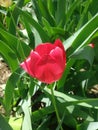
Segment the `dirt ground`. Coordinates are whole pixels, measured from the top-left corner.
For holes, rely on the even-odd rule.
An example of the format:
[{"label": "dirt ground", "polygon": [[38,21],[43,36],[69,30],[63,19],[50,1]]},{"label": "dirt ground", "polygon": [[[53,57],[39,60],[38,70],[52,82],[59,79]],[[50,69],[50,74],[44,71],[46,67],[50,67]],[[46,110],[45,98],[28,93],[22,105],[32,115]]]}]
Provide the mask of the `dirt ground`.
[{"label": "dirt ground", "polygon": [[[0,97],[3,97],[4,95],[4,91],[5,85],[7,81],[7,80],[11,73],[10,70],[7,65],[4,61],[0,59]],[[1,104],[0,105],[0,113],[4,114],[5,112]]]},{"label": "dirt ground", "polygon": [[7,65],[3,60],[0,60],[0,97],[4,96],[3,95],[3,91],[7,80],[11,73],[10,70]]}]

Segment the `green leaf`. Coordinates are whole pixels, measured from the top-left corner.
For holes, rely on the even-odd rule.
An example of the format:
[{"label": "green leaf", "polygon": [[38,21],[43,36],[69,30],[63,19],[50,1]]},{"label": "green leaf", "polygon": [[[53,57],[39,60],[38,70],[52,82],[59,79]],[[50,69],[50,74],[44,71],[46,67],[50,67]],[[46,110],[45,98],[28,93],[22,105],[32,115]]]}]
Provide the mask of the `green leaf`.
[{"label": "green leaf", "polygon": [[94,49],[88,46],[84,47],[80,49],[74,53],[70,56],[71,58],[80,59],[84,59],[88,60],[89,64],[92,66],[94,60],[95,52],[94,54]]},{"label": "green leaf", "polygon": [[7,122],[1,114],[0,115],[0,130],[13,130],[9,124]]},{"label": "green leaf", "polygon": [[24,100],[23,105],[22,103],[22,107],[24,114],[24,119],[22,125],[22,130],[28,130],[26,129],[31,130],[32,130],[31,119],[30,108],[29,107],[30,105],[28,100]]},{"label": "green leaf", "polygon": [[98,5],[98,1],[91,0],[90,6],[89,7],[89,11],[92,15],[93,17],[97,12],[98,14],[98,7],[95,5]]},{"label": "green leaf", "polygon": [[66,40],[64,42],[64,46],[66,51],[69,47],[71,47],[67,55],[69,56],[70,55],[78,48],[83,45],[87,42],[88,38],[90,39],[92,37],[88,37],[93,35],[90,34],[94,34],[97,30],[98,24],[98,14],[96,14],[91,20],[84,25],[81,29],[76,32],[70,37]]},{"label": "green leaf", "polygon": [[26,59],[30,53],[31,49],[32,48],[28,48],[30,47],[24,43],[25,42],[19,41],[18,40],[17,47],[18,54],[21,59],[22,60]]},{"label": "green leaf", "polygon": [[50,129],[46,127],[49,126],[49,121],[50,117],[45,117],[42,121],[40,125],[37,125],[39,126],[35,129],[40,130],[48,130]]},{"label": "green leaf", "polygon": [[12,130],[20,130],[21,128],[22,121],[22,117],[10,117],[9,122],[10,126],[14,129]]},{"label": "green leaf", "polygon": [[12,104],[13,106],[12,102],[14,91],[14,90],[16,87],[18,81],[22,74],[22,70],[19,68],[13,73],[12,74],[9,78],[6,84],[5,91],[4,100],[4,104],[7,116],[8,115],[9,115],[11,110]]},{"label": "green leaf", "polygon": [[47,21],[51,24],[49,25],[55,26],[55,22],[49,11],[47,7],[47,0],[46,2],[39,0],[38,1],[38,5],[40,9],[41,13],[42,16],[47,19]]},{"label": "green leaf", "polygon": [[[16,5],[12,13],[12,14],[10,14],[11,16],[10,24],[9,24],[9,32],[12,33],[13,35],[16,35],[16,26],[17,26],[18,18],[20,13],[21,13],[17,10],[17,7],[20,7],[21,8],[23,6],[24,0],[18,0],[17,4]],[[10,13],[11,13],[11,12]]]},{"label": "green leaf", "polygon": [[29,46],[34,49],[35,47],[34,39],[35,40],[34,34],[32,30],[33,30],[31,26],[27,21],[23,20],[22,21],[24,22],[26,30],[28,34],[29,40]]},{"label": "green leaf", "polygon": [[18,58],[22,57],[21,58],[23,59],[26,58],[29,54],[31,49],[30,49],[28,45],[27,45],[22,41],[18,40],[20,39],[18,38],[6,31],[2,29],[0,29],[0,33],[3,38],[2,37],[3,42],[4,40],[8,46],[13,50],[17,57]]},{"label": "green leaf", "polygon": [[54,111],[54,107],[53,106],[49,106],[35,111],[32,113],[32,121],[37,121],[41,119],[47,115],[53,113]]},{"label": "green leaf", "polygon": [[25,83],[22,79],[25,77],[21,77],[21,79],[20,77],[17,83],[18,88],[19,96],[21,99],[25,99],[27,95],[28,89],[27,88],[27,80],[26,79],[23,80],[26,80]]},{"label": "green leaf", "polygon": [[83,44],[84,46],[85,42],[83,41],[87,41],[86,40],[90,35],[90,34],[96,30],[98,26],[98,13],[86,24],[77,32],[75,32],[77,33],[70,38],[71,41],[67,40],[71,43],[69,43],[71,46],[71,48],[68,55],[72,54],[77,48]]},{"label": "green leaf", "polygon": [[[59,0],[57,2],[57,6],[56,19],[57,25],[63,27],[65,23],[65,19],[66,21],[65,16],[66,4],[66,0],[61,0],[63,1]],[[61,10],[62,10],[62,11],[61,12]]]},{"label": "green leaf", "polygon": [[24,3],[25,4],[26,4],[32,0],[25,0]]},{"label": "green leaf", "polygon": [[2,37],[1,37],[3,42],[4,40],[8,46],[17,54],[17,48],[16,50],[17,46],[17,41],[18,43],[17,37],[16,37],[10,33],[2,29],[0,29],[0,33]]},{"label": "green leaf", "polygon": [[64,41],[63,42],[65,50],[70,49],[70,48],[72,45],[74,41],[78,36],[81,31],[81,29],[76,32],[74,34]]},{"label": "green leaf", "polygon": [[[42,26],[39,26],[41,25],[37,23],[32,17],[33,16],[30,16],[27,12],[23,11],[22,10],[18,8],[18,9],[21,13],[22,16],[24,20],[34,27],[38,32],[43,42],[49,41],[49,37],[45,31],[43,30]],[[29,22],[28,20],[29,18]]]},{"label": "green leaf", "polygon": [[46,31],[47,31],[49,36],[51,37],[52,33],[53,33],[50,25],[48,21],[43,17],[42,20],[44,26]]},{"label": "green leaf", "polygon": [[83,123],[79,125],[77,125],[77,129],[75,130],[97,130],[98,128],[98,122],[86,122],[84,123]]},{"label": "green leaf", "polygon": [[4,58],[7,62],[12,71],[16,70],[16,69],[18,66],[18,60],[15,53],[14,53],[12,49],[8,48],[10,47],[6,45],[7,44],[1,41],[0,42],[0,53]]},{"label": "green leaf", "polygon": [[[74,118],[76,117],[74,117],[72,112],[70,112],[71,110],[69,109],[73,107],[71,106],[65,107],[65,105],[63,103],[59,102],[56,100],[57,107],[59,114],[61,118],[62,123],[63,123],[74,128],[75,128],[75,127],[77,123],[76,119]],[[59,123],[58,128],[59,128],[60,124]],[[61,110],[62,107],[62,112]],[[67,121],[66,119],[67,117]],[[56,129],[58,130],[60,129],[58,129]]]},{"label": "green leaf", "polygon": [[98,128],[98,122],[93,122],[89,123],[89,124],[87,128],[87,130],[97,130]]},{"label": "green leaf", "polygon": [[[98,107],[96,103],[97,101],[98,103],[98,98],[95,99],[95,98],[90,99],[92,98],[86,98],[77,96],[73,96],[65,94],[61,92],[59,92],[55,90],[54,91],[54,95],[57,99],[59,102],[63,103],[63,106],[65,103],[65,107],[68,106],[73,105],[77,105],[89,108],[93,108],[98,109]],[[51,93],[50,89],[46,88],[45,87],[44,92],[47,93],[50,98],[51,98]]]},{"label": "green leaf", "polygon": [[[81,47],[82,46],[86,44],[87,44],[87,42],[91,37],[94,33],[96,33],[98,25],[98,14],[96,14],[92,19],[79,30],[69,38],[68,39],[64,41],[64,46],[66,51],[69,47],[69,50],[67,54],[67,57],[73,54],[75,51],[80,49]],[[66,79],[70,71],[70,69],[73,65],[75,61],[72,60],[74,59],[70,59],[66,62],[68,62],[66,67],[65,70],[65,71],[61,79],[60,79],[58,87],[60,88],[61,85],[61,89],[63,87],[65,82],[66,82]],[[91,62],[93,61],[88,61]]]},{"label": "green leaf", "polygon": [[40,25],[41,23],[42,25],[42,17],[39,6],[38,7],[37,0],[32,0],[32,5],[37,18],[37,19]]},{"label": "green leaf", "polygon": [[80,18],[77,26],[77,29],[81,28],[84,23],[84,22],[86,18],[85,16],[87,15],[89,6],[92,0],[89,0],[85,2],[85,6]]},{"label": "green leaf", "polygon": [[54,2],[55,1],[51,0],[46,1],[49,2],[47,4],[49,11],[49,13],[52,15],[50,16],[55,16],[55,11]]},{"label": "green leaf", "polygon": [[[66,11],[66,23],[65,24],[66,24],[66,29],[68,25],[67,25],[70,19],[72,20],[70,17],[71,17],[71,16],[74,12],[78,4],[81,4],[81,1],[78,0],[73,1],[72,4],[70,4],[70,7],[68,7],[68,9],[65,10],[68,10]],[[67,4],[67,3],[66,3]],[[66,5],[67,6],[67,5]]]},{"label": "green leaf", "polygon": [[57,85],[58,89],[63,89],[65,87],[63,87],[66,81],[66,79],[70,71],[71,66],[75,63],[75,60],[73,59],[69,59],[67,63],[63,74],[60,80],[59,80]]},{"label": "green leaf", "polygon": [[4,27],[2,23],[1,22],[0,20],[0,28],[4,29]]}]

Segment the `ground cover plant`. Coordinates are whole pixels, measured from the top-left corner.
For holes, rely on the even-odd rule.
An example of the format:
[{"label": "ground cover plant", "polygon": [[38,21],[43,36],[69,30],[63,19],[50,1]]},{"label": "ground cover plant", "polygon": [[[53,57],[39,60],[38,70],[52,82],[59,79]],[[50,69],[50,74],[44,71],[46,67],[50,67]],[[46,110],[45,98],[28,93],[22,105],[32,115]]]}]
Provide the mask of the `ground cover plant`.
[{"label": "ground cover plant", "polygon": [[3,59],[10,69],[11,73],[10,77],[8,79],[4,88],[4,95],[0,99],[0,103],[4,110],[4,113],[0,113],[0,130],[68,130],[94,130],[98,129],[98,5],[98,0],[12,0],[0,0],[0,59]]}]

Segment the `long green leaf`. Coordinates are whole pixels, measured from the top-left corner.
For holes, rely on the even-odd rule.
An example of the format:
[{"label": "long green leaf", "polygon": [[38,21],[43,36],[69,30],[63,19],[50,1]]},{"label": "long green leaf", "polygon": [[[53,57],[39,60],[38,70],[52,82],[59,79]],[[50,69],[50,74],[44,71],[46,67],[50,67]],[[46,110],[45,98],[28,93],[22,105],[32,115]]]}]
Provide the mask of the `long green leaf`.
[{"label": "long green leaf", "polygon": [[65,25],[66,23],[66,27],[67,29],[67,25],[69,21],[71,16],[76,8],[78,4],[81,4],[81,1],[77,0],[76,1],[72,1],[74,2],[70,5],[69,9],[67,6],[68,10],[66,12],[66,22]]},{"label": "long green leaf", "polygon": [[4,41],[5,41],[8,46],[17,54],[17,48],[16,50],[17,46],[16,47],[17,43],[17,38],[15,36],[8,32],[2,29],[0,29],[0,33],[3,38],[0,38]]},{"label": "long green leaf", "polygon": [[23,58],[28,56],[31,49],[30,48],[27,44],[26,46],[26,42],[25,44],[24,42],[19,40],[19,38],[17,38],[17,37],[2,29],[0,29],[0,33],[3,38],[2,37],[3,42],[4,40],[8,46],[13,50],[17,57],[18,58],[22,57],[20,58],[25,59]]},{"label": "long green leaf", "polygon": [[98,128],[98,122],[84,122],[84,123],[77,125],[77,129],[75,130],[97,130]]},{"label": "long green leaf", "polygon": [[65,83],[67,77],[70,71],[71,66],[75,63],[75,60],[73,59],[69,59],[69,61],[68,61],[64,72],[61,79],[58,81],[58,86],[57,84],[58,89],[63,89],[65,87],[63,87]]},{"label": "long green leaf", "polygon": [[[79,30],[69,38],[65,41],[64,42],[64,46],[66,51],[69,47],[70,49],[67,54],[67,56],[69,56],[75,52],[78,48],[80,48],[81,45],[84,44],[82,45],[86,44],[86,42],[91,38],[89,37],[93,35],[90,34],[94,34],[95,31],[96,33],[98,26],[98,14],[96,14],[90,21]],[[60,79],[58,87],[60,88],[61,86],[61,89],[64,85],[66,81],[66,79],[70,71],[70,68],[73,66],[74,62],[75,61],[70,61],[74,59],[69,59],[67,65],[65,69],[65,71],[61,79]],[[69,68],[67,71],[67,67]],[[68,63],[72,62],[71,63],[71,64]]]},{"label": "long green leaf", "polygon": [[[55,90],[54,91],[54,96],[56,96],[58,101],[64,104],[65,104],[65,108],[67,106],[74,105],[78,105],[89,108],[93,108],[98,109],[98,105],[95,103],[98,102],[98,98],[95,99],[95,98],[90,99],[92,98],[85,98],[85,99],[81,97],[75,96],[70,96],[61,92],[59,92]],[[51,93],[50,89],[46,88],[43,90],[48,93],[51,99]]]},{"label": "long green leaf", "polygon": [[49,106],[35,111],[32,113],[32,121],[37,121],[41,119],[46,116],[46,115],[51,113],[54,112],[54,107],[53,106]]},{"label": "long green leaf", "polygon": [[5,45],[7,44],[2,41],[0,41],[0,52],[1,54],[7,62],[12,71],[14,71],[18,66],[18,60],[16,56],[16,55],[11,48],[8,47],[10,46]]},{"label": "long green leaf", "polygon": [[26,130],[29,129],[27,130],[32,130],[31,120],[31,116],[29,106],[30,105],[29,102],[30,101],[24,100],[23,105],[22,103],[22,107],[24,114],[24,118],[22,126],[22,130]]},{"label": "long green leaf", "polygon": [[75,38],[73,34],[72,38],[73,36],[73,40],[71,39],[72,40],[70,44],[71,46],[71,50],[70,50],[68,55],[72,54],[83,42],[87,39],[92,32],[98,28],[98,12],[89,22],[80,29],[81,30],[77,32],[79,32],[78,35],[77,34]]},{"label": "long green leaf", "polygon": [[85,47],[84,47],[79,50],[71,56],[71,58],[78,59],[86,59],[92,67],[92,64],[94,60],[95,52],[94,54],[94,49],[88,46],[87,46]]},{"label": "long green leaf", "polygon": [[[25,21],[26,19],[26,23],[27,22],[33,26],[38,32],[43,42],[49,41],[49,37],[45,31],[43,30],[42,26],[39,25],[32,17],[33,16],[30,16],[27,12],[23,11],[22,10],[18,8],[18,9],[21,13],[22,16]],[[29,18],[29,22],[28,20]]]},{"label": "long green leaf", "polygon": [[85,2],[85,7],[82,13],[78,23],[77,28],[78,30],[84,23],[83,22],[85,21],[85,17],[88,12],[88,9],[91,2],[91,0],[89,0]]},{"label": "long green leaf", "polygon": [[48,8],[51,15],[52,16],[54,17],[55,15],[55,6],[54,8],[55,5],[53,0],[48,0],[47,3]]},{"label": "long green leaf", "polygon": [[27,21],[23,20],[23,21],[25,25],[26,30],[28,34],[29,40],[29,47],[30,45],[32,49],[33,48],[34,50],[35,46],[35,41],[34,43],[35,39],[34,34],[32,30],[31,26]]},{"label": "long green leaf", "polygon": [[9,124],[7,122],[1,114],[0,115],[0,130],[13,130]]},{"label": "long green leaf", "polygon": [[[61,0],[63,1],[59,0],[57,2],[57,6],[56,19],[57,25],[63,27],[64,23],[65,25],[65,19],[66,21],[65,16],[66,4],[66,0]],[[61,11],[62,10],[64,11]]]},{"label": "long green leaf", "polygon": [[7,116],[8,115],[9,115],[11,110],[12,104],[13,106],[12,102],[14,91],[15,88],[20,77],[22,73],[21,69],[20,68],[18,69],[13,73],[12,74],[9,78],[6,85],[5,90],[4,100],[4,104]]},{"label": "long green leaf", "polygon": [[38,1],[38,5],[40,9],[42,16],[47,19],[47,21],[51,24],[49,25],[55,26],[55,22],[49,11],[47,7],[47,0],[46,2],[39,0]]},{"label": "long green leaf", "polygon": [[38,22],[38,23],[42,24],[42,17],[39,7],[37,3],[37,0],[32,0],[32,5],[37,18]]},{"label": "long green leaf", "polygon": [[14,35],[16,35],[16,28],[18,20],[19,14],[20,13],[17,9],[17,7],[21,7],[20,8],[23,6],[24,0],[18,0],[18,1],[11,15],[11,18],[9,26],[9,32],[13,34]]}]

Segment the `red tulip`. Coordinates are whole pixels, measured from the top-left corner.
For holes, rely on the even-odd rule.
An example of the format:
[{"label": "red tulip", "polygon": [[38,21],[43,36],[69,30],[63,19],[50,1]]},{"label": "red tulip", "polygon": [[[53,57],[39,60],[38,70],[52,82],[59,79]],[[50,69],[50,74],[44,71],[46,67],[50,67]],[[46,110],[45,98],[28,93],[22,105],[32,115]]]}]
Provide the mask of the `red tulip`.
[{"label": "red tulip", "polygon": [[88,46],[92,47],[93,49],[95,45],[93,43],[89,43],[91,44],[88,44]]},{"label": "red tulip", "polygon": [[53,43],[55,44],[48,43],[44,43],[43,45],[43,43],[37,46],[34,51],[32,50],[29,56],[25,61],[20,64],[21,67],[29,74],[33,77],[36,78],[41,81],[45,83],[51,84],[52,83],[60,79],[64,71],[66,62],[66,54],[63,46],[61,41],[58,39]]}]

